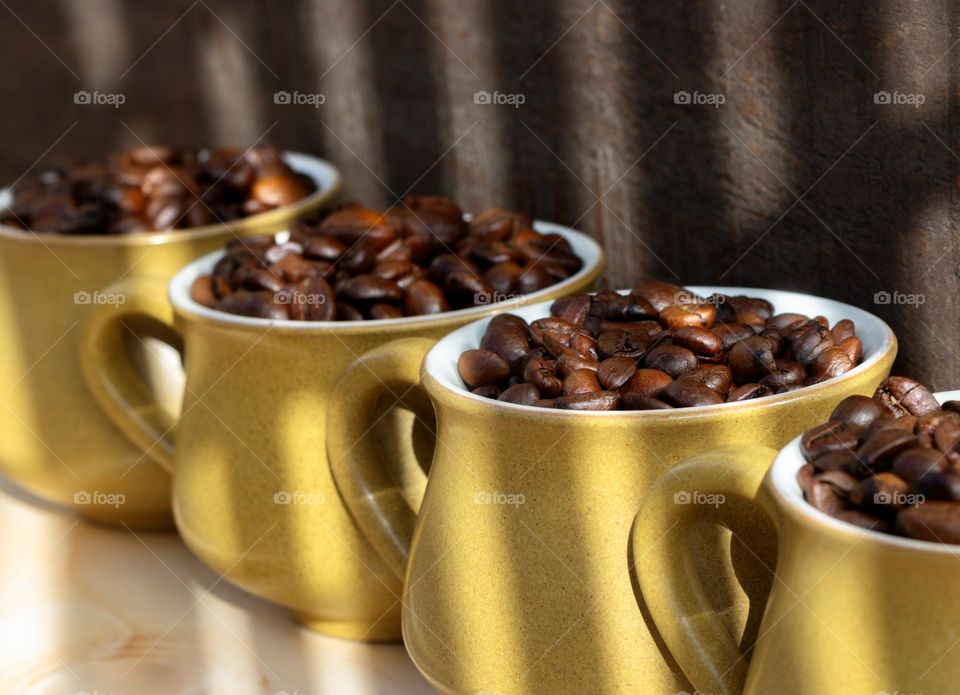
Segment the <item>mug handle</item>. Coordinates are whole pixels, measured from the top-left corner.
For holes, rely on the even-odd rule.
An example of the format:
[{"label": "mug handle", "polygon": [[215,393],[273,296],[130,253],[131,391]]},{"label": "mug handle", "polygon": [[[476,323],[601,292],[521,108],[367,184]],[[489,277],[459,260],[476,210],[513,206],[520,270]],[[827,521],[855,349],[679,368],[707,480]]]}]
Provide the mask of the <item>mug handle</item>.
[{"label": "mug handle", "polygon": [[[378,405],[384,396],[391,396],[402,402],[404,395],[420,384],[420,365],[435,341],[423,338],[404,338],[378,347],[364,354],[341,377],[331,394],[327,418],[327,457],[333,478],[346,507],[371,544],[395,575],[402,580],[409,555],[417,514],[367,438],[380,417]],[[416,463],[415,455],[397,457],[404,467],[403,476],[425,482],[426,474]]]},{"label": "mug handle", "polygon": [[776,522],[779,515],[763,481],[777,452],[767,447],[726,447],[696,455],[664,474],[650,489],[635,520],[632,535],[633,562],[641,592],[653,620],[669,651],[697,691],[735,695],[742,692],[746,679],[748,663],[735,638],[723,625],[700,580],[690,540],[701,505],[676,502],[684,494],[719,494],[737,496],[751,501]]},{"label": "mug handle", "polygon": [[[139,376],[131,363],[123,342],[129,329],[127,322],[133,319],[158,322],[180,339],[173,326],[173,311],[167,298],[167,282],[158,278],[129,278],[113,285],[102,292],[124,297],[124,302],[118,305],[94,304],[81,322],[79,355],[82,372],[90,393],[103,411],[131,442],[153,461],[172,474],[174,445],[170,435],[176,420],[160,406],[157,398]],[[182,355],[182,344],[175,346]]]}]

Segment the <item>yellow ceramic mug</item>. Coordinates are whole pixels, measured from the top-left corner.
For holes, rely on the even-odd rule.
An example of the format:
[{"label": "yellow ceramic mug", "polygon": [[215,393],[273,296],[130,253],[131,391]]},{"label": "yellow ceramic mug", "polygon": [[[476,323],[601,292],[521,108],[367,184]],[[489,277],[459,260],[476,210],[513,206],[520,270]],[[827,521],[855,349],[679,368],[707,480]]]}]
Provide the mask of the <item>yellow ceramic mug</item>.
[{"label": "yellow ceramic mug", "polygon": [[[960,664],[954,652],[959,637],[960,609],[956,601],[958,548],[867,531],[828,516],[806,503],[795,475],[804,464],[797,437],[781,451],[758,447],[726,449],[703,453],[672,470],[655,484],[636,519],[634,547],[636,569],[643,596],[670,652],[699,692],[758,695],[773,693],[793,695],[840,693],[855,695],[886,695],[912,693],[951,695],[958,691]],[[676,505],[674,499],[695,491],[703,497],[725,500],[753,500],[774,520],[779,546],[776,574],[751,659],[723,626],[691,569],[689,535],[698,517],[713,511],[698,505]],[[960,398],[960,391],[937,395],[941,401]],[[774,567],[760,570],[772,577]]]},{"label": "yellow ceramic mug", "polygon": [[[395,338],[418,336],[437,338],[468,322],[517,305],[516,301],[422,317],[354,322],[314,322],[274,321],[232,315],[203,307],[190,300],[190,288],[196,276],[209,272],[222,253],[213,253],[184,268],[169,284],[177,331],[184,343],[186,387],[182,413],[175,429],[173,508],[177,526],[187,545],[216,572],[248,591],[291,608],[309,626],[335,636],[369,640],[399,640],[401,583],[377,556],[339,501],[326,459],[326,415],[350,405],[331,393],[343,371],[362,354]],[[165,305],[149,294],[130,293],[124,313],[105,308],[98,313],[95,333],[104,347],[95,394],[123,430],[144,449],[174,452],[169,421],[159,416],[155,401],[131,380],[126,362],[107,358],[120,320],[138,316],[167,320]],[[409,452],[408,466],[416,459],[411,442],[425,445],[419,455],[428,460],[433,440],[404,405],[420,411],[427,428],[433,429],[429,403],[401,390],[371,404],[369,440],[375,440],[384,461],[396,461],[396,451]],[[602,253],[598,245],[582,233],[538,221],[537,230],[564,234],[585,264],[579,272],[560,283],[522,298],[521,304],[588,290],[602,270]]]},{"label": "yellow ceramic mug", "polygon": [[[340,188],[340,174],[327,162],[303,154],[285,153],[286,162],[313,178],[319,190],[297,203],[231,223],[179,231],[121,236],[76,236],[29,232],[0,226],[0,325],[3,334],[0,362],[0,470],[32,492],[50,500],[74,507],[93,519],[145,528],[171,526],[169,475],[155,464],[165,453],[156,447],[147,456],[105,418],[90,396],[84,377],[95,368],[88,356],[80,356],[91,315],[107,307],[123,313],[128,292],[150,295],[163,307],[167,280],[188,262],[238,236],[273,232],[329,202]],[[171,339],[153,323],[141,322],[117,327],[108,349],[110,358],[130,354],[132,386],[160,400],[167,421],[179,407],[182,385],[178,383],[179,355],[164,343]],[[0,192],[0,206],[10,203],[10,190]]]},{"label": "yellow ceramic mug", "polygon": [[[459,354],[478,345],[488,321],[477,322],[448,335],[431,349],[429,341],[405,341],[368,352],[342,379],[332,397],[339,406],[328,415],[328,460],[342,498],[384,562],[404,581],[403,637],[414,662],[436,688],[446,693],[672,693],[689,688],[685,677],[665,655],[630,575],[628,557],[630,528],[645,492],[663,472],[703,448],[726,444],[780,445],[827,416],[837,401],[848,395],[870,393],[888,372],[896,353],[896,340],[886,324],[866,312],[832,301],[785,292],[713,287],[692,289],[696,292],[744,293],[769,299],[779,310],[854,319],[865,346],[865,362],[844,376],[795,392],[748,402],[666,411],[572,412],[515,405],[482,398],[465,391],[456,369]],[[366,434],[377,415],[376,405],[389,391],[403,393],[413,388],[420,379],[436,410],[437,443],[422,506],[413,486],[401,482],[425,477],[406,455],[404,476],[387,469],[377,441]],[[733,573],[754,571],[755,558],[742,554],[714,570],[707,593],[724,608],[728,630],[743,630],[747,601]],[[708,528],[699,541],[702,551],[716,557],[729,536]],[[529,320],[548,314],[547,303],[513,312]],[[748,523],[757,515],[730,506],[731,523]],[[769,586],[764,578],[747,592],[757,597]],[[634,545],[642,552],[649,538],[637,537]]]}]

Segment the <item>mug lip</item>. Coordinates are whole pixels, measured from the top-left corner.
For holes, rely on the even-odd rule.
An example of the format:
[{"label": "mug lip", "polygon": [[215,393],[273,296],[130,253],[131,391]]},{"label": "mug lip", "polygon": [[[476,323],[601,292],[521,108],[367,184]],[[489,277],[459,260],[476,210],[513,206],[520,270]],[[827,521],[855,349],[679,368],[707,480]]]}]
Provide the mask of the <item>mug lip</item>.
[{"label": "mug lip", "polygon": [[[124,235],[110,234],[87,234],[79,235],[42,232],[0,224],[0,240],[5,240],[59,247],[66,246],[129,246],[156,245],[193,240],[230,232],[239,238],[255,229],[268,226],[272,223],[287,223],[292,219],[319,208],[335,199],[342,187],[342,176],[338,168],[327,160],[304,153],[284,150],[281,154],[282,159],[297,172],[309,176],[317,187],[316,191],[290,204],[227,222],[215,223],[197,227],[169,231],[155,230]],[[0,187],[0,208],[7,209],[12,193],[12,186]]]},{"label": "mug lip", "polygon": [[[482,407],[511,417],[548,418],[587,418],[595,421],[628,420],[656,421],[669,420],[679,422],[729,414],[733,415],[746,409],[782,406],[807,399],[814,395],[828,392],[872,369],[891,353],[896,354],[898,342],[894,333],[888,324],[874,314],[839,301],[804,293],[766,288],[707,286],[683,286],[685,290],[698,295],[707,296],[714,292],[729,295],[770,296],[790,297],[829,303],[846,315],[856,314],[868,317],[874,324],[869,328],[858,325],[857,335],[861,336],[868,330],[880,330],[883,342],[876,351],[847,373],[823,382],[785,393],[737,402],[657,410],[615,410],[611,411],[565,410],[509,403],[473,394],[463,384],[452,384],[437,371],[447,359],[440,354],[466,332],[476,331],[493,317],[488,317],[462,327],[440,339],[428,353],[422,364],[421,375],[433,396],[457,403]],[[550,301],[521,307],[524,311],[532,313],[539,309],[543,316],[548,316]],[[620,289],[619,294],[629,293],[629,289]],[[480,347],[478,339],[473,347]]]},{"label": "mug lip", "polygon": [[[894,549],[927,554],[931,553],[955,557],[960,556],[960,545],[908,538],[860,527],[833,517],[815,507],[806,501],[797,477],[799,470],[807,463],[800,450],[800,441],[803,435],[799,435],[780,450],[767,475],[768,486],[781,510],[802,524],[846,542],[871,542]],[[933,394],[940,402],[960,399],[960,389]]]},{"label": "mug lip", "polygon": [[[221,248],[195,260],[183,267],[171,280],[168,289],[169,298],[177,313],[203,320],[210,323],[248,328],[269,329],[273,332],[282,332],[306,334],[321,333],[367,333],[374,331],[433,329],[452,324],[457,326],[492,313],[501,313],[513,307],[534,303],[538,299],[566,295],[576,286],[590,285],[600,275],[605,263],[605,255],[599,243],[581,231],[548,221],[534,220],[533,227],[537,232],[558,234],[568,240],[584,264],[578,272],[559,282],[532,293],[521,295],[516,299],[428,315],[358,321],[292,321],[288,319],[267,319],[237,315],[203,306],[192,300],[189,290],[197,277],[210,271],[218,260],[227,252]],[[289,232],[280,232],[276,235],[282,240]],[[466,214],[464,218],[469,220],[472,215]]]}]

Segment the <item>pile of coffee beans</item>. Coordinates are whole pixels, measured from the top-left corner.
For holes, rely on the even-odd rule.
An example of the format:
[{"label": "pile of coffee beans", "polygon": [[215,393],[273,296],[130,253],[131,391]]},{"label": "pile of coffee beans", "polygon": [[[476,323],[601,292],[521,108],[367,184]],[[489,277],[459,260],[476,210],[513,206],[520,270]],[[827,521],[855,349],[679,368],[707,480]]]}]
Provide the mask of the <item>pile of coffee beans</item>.
[{"label": "pile of coffee beans", "polygon": [[338,210],[316,223],[299,222],[292,227],[288,241],[279,242],[272,236],[232,241],[211,275],[198,278],[192,289],[192,299],[205,306],[234,314],[273,319],[314,320],[348,320],[385,319],[431,314],[492,303],[541,290],[580,271],[582,262],[562,235],[535,232],[530,217],[503,209],[490,209],[467,221],[455,202],[444,196],[408,196],[403,203],[385,212],[352,206]]},{"label": "pile of coffee beans", "polygon": [[862,345],[851,320],[841,320],[831,327],[825,318],[792,313],[775,314],[770,302],[755,297],[714,295],[702,298],[679,286],[648,279],[625,296],[612,291],[560,299],[551,306],[550,316],[529,323],[514,315],[501,315],[491,319],[478,349],[466,350],[457,361],[462,380],[473,393],[517,404],[577,410],[648,410],[709,405],[747,400],[790,391],[838,376],[854,368],[862,358]]},{"label": "pile of coffee beans", "polygon": [[262,146],[245,151],[235,148],[190,150],[166,146],[144,146],[110,157],[105,161],[50,169],[16,184],[8,211],[0,214],[0,222],[8,226],[42,232],[69,234],[126,234],[187,228],[234,220],[289,204],[313,192],[316,187],[311,177],[294,171],[281,159],[279,151],[271,146]]},{"label": "pile of coffee beans", "polygon": [[798,479],[808,502],[825,513],[861,527],[921,540],[960,544],[960,401],[950,401],[941,406],[925,386],[907,377],[893,376],[886,379],[872,397],[850,396],[839,404],[828,421],[805,433],[801,440],[801,449],[807,463],[799,470]]}]

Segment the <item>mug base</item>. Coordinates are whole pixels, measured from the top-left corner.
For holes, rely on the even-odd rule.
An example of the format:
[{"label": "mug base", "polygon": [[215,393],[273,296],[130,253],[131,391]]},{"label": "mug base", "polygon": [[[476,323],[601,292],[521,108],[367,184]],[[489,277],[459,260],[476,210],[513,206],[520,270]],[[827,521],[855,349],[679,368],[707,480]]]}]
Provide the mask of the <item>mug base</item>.
[{"label": "mug base", "polygon": [[374,623],[362,621],[338,621],[325,619],[299,611],[291,611],[295,620],[308,629],[336,638],[354,641],[373,642],[398,642],[402,641],[401,627],[398,620],[381,619]]}]

